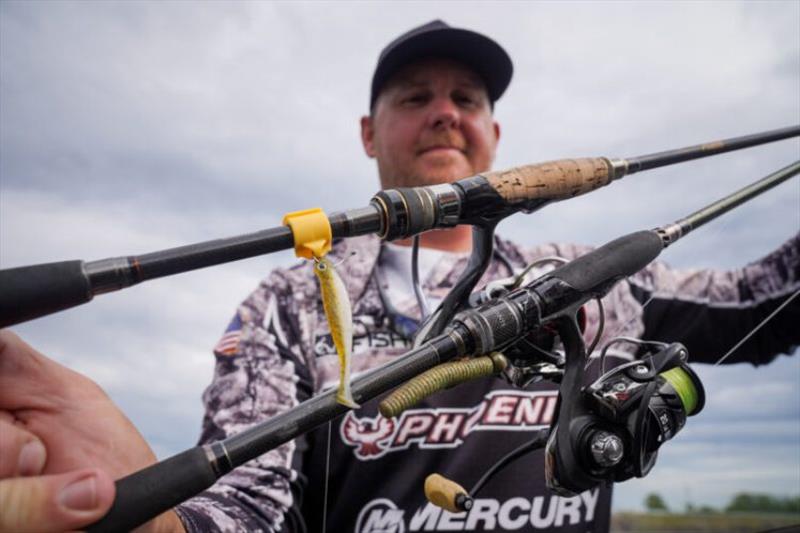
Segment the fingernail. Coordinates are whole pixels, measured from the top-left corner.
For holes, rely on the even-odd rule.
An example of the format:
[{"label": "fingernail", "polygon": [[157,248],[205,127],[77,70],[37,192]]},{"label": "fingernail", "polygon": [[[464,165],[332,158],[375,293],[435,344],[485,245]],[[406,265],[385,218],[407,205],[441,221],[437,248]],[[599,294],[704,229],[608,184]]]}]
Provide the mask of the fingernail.
[{"label": "fingernail", "polygon": [[83,478],[68,485],[62,489],[59,495],[59,500],[60,504],[69,509],[76,510],[91,510],[97,506],[96,481],[95,476],[93,476]]},{"label": "fingernail", "polygon": [[34,475],[40,473],[43,469],[46,458],[46,451],[42,443],[36,439],[25,444],[22,448],[19,455],[17,471],[19,475],[24,476]]}]

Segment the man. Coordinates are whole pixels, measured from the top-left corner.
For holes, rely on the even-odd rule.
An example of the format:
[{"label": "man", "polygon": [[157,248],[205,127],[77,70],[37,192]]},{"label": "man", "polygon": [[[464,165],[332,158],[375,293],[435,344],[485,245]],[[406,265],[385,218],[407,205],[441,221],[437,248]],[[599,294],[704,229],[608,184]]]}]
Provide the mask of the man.
[{"label": "man", "polygon": [[[392,422],[377,415],[377,399],[231,473],[217,486],[177,508],[188,529],[321,531],[325,526],[329,531],[504,530],[607,531],[611,490],[603,486],[569,499],[548,494],[544,484],[542,452],[527,455],[487,484],[470,513],[454,516],[426,503],[421,485],[427,475],[437,471],[469,487],[504,454],[531,438],[533,430],[546,426],[553,417],[557,387],[547,383],[519,391],[500,379],[483,379],[434,395]],[[382,188],[446,183],[490,169],[501,130],[492,117],[493,106],[511,80],[511,60],[498,44],[484,36],[434,21],[400,36],[382,51],[373,77],[369,116],[360,119],[365,154],[376,159]],[[241,304],[228,330],[237,331],[237,346],[218,349],[216,376],[203,397],[207,407],[201,442],[219,440],[295,406],[338,381],[338,362],[309,263],[275,272]],[[738,273],[704,272],[678,273],[656,263],[627,283],[622,283],[605,298],[607,310],[606,341],[612,336],[630,335],[687,342],[694,360],[712,361],[739,340],[745,325],[781,302],[786,292],[800,288],[798,244],[796,239],[769,258]],[[353,304],[354,330],[353,370],[358,374],[397,358],[409,348],[410,334],[420,314],[410,281],[409,247],[383,244],[373,236],[339,242],[331,255],[344,262],[339,266]],[[433,300],[442,299],[464,267],[471,244],[469,227],[422,234],[420,256],[422,289]],[[496,255],[482,282],[511,275],[534,259],[554,255],[572,259],[589,250],[572,245],[549,245],[526,250],[498,239]],[[786,317],[797,316],[797,306],[732,357],[763,364],[798,341]],[[597,332],[599,316],[594,306],[588,306],[588,340]],[[633,347],[620,346],[629,351],[611,351],[608,363],[631,360]],[[672,293],[668,300],[660,296],[662,289]],[[642,317],[644,301],[653,298]]]},{"label": "man", "polygon": [[[327,531],[506,530],[604,531],[609,527],[610,489],[602,486],[570,499],[553,496],[544,489],[542,453],[529,454],[488,484],[468,515],[451,515],[425,503],[421,484],[427,474],[437,471],[469,487],[494,462],[552,420],[555,404],[555,386],[543,384],[521,391],[498,379],[484,379],[435,395],[393,422],[377,416],[377,400],[235,470],[206,492],[146,525],[148,531],[282,531]],[[110,481],[154,461],[151,450],[127,421],[92,384],[43,357],[4,332],[0,365],[0,409],[25,413],[23,420],[0,419],[9,443],[0,472],[0,482],[0,502],[5,510],[0,525],[9,530],[25,524],[30,529],[77,528],[102,516],[114,495]],[[511,62],[504,50],[487,37],[435,21],[401,36],[383,50],[373,77],[369,116],[361,119],[362,139],[367,155],[376,159],[383,188],[447,182],[490,169],[500,134],[491,109],[511,80]],[[337,360],[309,263],[274,272],[238,308],[224,341],[218,345],[215,379],[203,395],[207,408],[201,441],[214,441],[285,411],[337,382]],[[734,273],[702,271],[681,274],[656,263],[606,296],[607,335],[637,335],[686,342],[694,360],[713,361],[800,284],[800,246],[795,238],[769,257]],[[409,280],[408,246],[382,245],[373,236],[340,242],[331,255],[345,260],[338,268],[347,286],[354,313],[354,373],[359,374],[405,353],[420,313]],[[424,292],[434,301],[443,296],[463,269],[470,246],[469,227],[423,234],[420,261]],[[781,314],[728,360],[764,363],[799,342],[789,323],[799,315],[797,305]],[[498,239],[497,253],[483,280],[507,276],[536,258],[557,255],[570,259],[588,251],[575,245],[549,245],[527,250]],[[61,401],[44,402],[34,394],[45,382]],[[597,332],[598,312],[589,305],[587,338]],[[70,427],[87,428],[66,441],[58,433]],[[610,357],[628,361],[633,355],[619,350]],[[67,453],[76,446],[83,454]]]}]

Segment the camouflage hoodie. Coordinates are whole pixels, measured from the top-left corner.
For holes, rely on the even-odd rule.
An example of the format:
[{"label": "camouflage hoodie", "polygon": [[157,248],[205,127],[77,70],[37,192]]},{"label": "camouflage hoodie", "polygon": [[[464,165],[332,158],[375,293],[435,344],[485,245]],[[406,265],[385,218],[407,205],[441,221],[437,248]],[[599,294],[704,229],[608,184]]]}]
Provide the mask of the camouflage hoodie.
[{"label": "camouflage hoodie", "polygon": [[[531,437],[532,431],[548,426],[554,415],[556,388],[545,382],[520,390],[497,378],[486,378],[435,395],[395,420],[383,419],[377,412],[377,399],[232,471],[207,491],[176,508],[188,531],[322,531],[363,533],[454,530],[587,532],[608,530],[611,487],[599,487],[570,499],[549,494],[544,487],[542,452],[530,454],[499,474],[485,487],[469,513],[450,514],[426,503],[421,486],[426,474],[439,472],[469,488],[497,459]],[[206,409],[200,443],[222,439],[297,405],[338,381],[338,364],[310,263],[273,271],[240,306],[216,350],[215,377],[203,396]],[[606,325],[600,345],[613,336],[621,335],[685,343],[692,361],[714,362],[800,286],[800,234],[768,256],[741,269],[728,272],[707,270],[674,270],[658,262],[616,285],[604,299]],[[348,258],[338,269],[349,291],[354,317],[353,376],[398,357],[408,349],[409,341],[393,331],[380,297],[374,272],[381,247],[376,237],[363,237],[338,243],[331,256]],[[763,364],[800,344],[800,299],[794,301],[725,361]],[[556,243],[526,249],[498,239],[496,255],[479,286],[491,279],[510,276],[507,262],[517,271],[536,258],[555,255],[572,260],[591,248]],[[466,258],[447,255],[435,266],[422,286],[429,293],[445,294],[466,266]],[[600,321],[596,304],[588,304],[585,335],[587,342],[594,338]],[[610,354],[619,361],[634,357],[625,344]],[[396,305],[412,316],[416,311],[412,301]]]}]

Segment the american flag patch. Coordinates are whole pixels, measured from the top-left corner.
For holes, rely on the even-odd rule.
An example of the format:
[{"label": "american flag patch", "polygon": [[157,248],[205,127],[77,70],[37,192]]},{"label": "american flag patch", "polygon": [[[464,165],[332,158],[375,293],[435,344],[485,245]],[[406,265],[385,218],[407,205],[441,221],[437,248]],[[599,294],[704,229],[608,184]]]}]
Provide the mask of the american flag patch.
[{"label": "american flag patch", "polygon": [[215,352],[222,355],[232,355],[236,353],[238,349],[239,340],[241,335],[242,326],[242,322],[238,312],[237,312],[225,331],[223,335],[216,345],[214,349]]}]

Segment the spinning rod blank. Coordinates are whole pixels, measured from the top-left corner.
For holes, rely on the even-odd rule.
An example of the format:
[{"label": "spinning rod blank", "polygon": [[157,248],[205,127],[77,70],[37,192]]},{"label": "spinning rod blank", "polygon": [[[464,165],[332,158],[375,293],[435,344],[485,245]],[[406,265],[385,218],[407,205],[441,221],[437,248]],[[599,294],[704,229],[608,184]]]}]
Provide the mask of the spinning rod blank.
[{"label": "spinning rod blank", "polygon": [[765,177],[760,180],[737,191],[691,214],[676,221],[672,224],[655,230],[662,236],[665,247],[694,230],[723,214],[787,180],[800,172],[800,160]]},{"label": "spinning rod blank", "polygon": [[[489,219],[498,220],[519,211],[533,211],[552,201],[570,198],[593,190],[631,173],[776,141],[800,135],[800,125],[776,130],[627,159],[591,158],[558,160],[469,177],[450,184],[379,191],[367,207],[335,213],[328,217],[332,238],[352,237],[374,233],[387,240],[412,236],[433,229],[465,224],[482,225]],[[287,225],[231,238],[214,240],[137,256],[118,257],[88,262],[75,260],[0,270],[0,328],[87,303],[96,295],[114,291],[148,280],[292,248],[296,243],[291,229]]]},{"label": "spinning rod blank", "polygon": [[782,140],[800,135],[800,125],[798,125],[756,134],[749,135],[697,145],[683,148],[630,158],[626,159],[629,173],[647,170],[709,156],[747,148],[766,143]]}]

